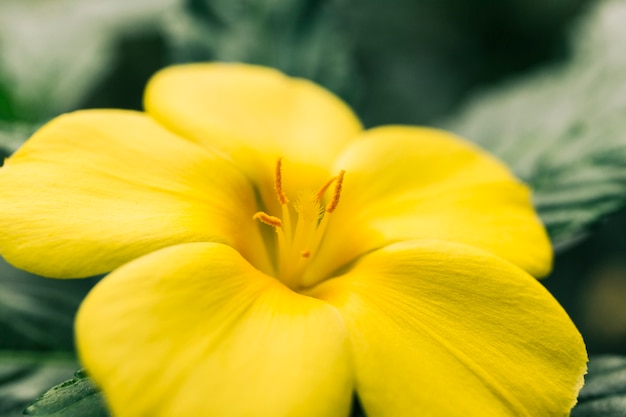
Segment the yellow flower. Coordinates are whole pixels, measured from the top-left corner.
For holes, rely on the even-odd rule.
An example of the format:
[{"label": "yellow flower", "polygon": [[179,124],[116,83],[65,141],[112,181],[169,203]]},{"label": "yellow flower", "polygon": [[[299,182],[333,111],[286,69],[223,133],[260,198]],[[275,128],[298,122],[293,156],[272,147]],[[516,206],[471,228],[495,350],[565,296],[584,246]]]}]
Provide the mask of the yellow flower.
[{"label": "yellow flower", "polygon": [[546,234],[531,207],[528,189],[517,181],[503,165],[474,146],[444,131],[400,126],[363,130],[357,118],[338,98],[310,82],[287,77],[271,69],[235,64],[202,64],[169,68],[157,74],[146,89],[145,113],[120,110],[91,110],[62,115],[42,128],[0,170],[0,253],[14,265],[48,277],[71,278],[110,272],[85,299],[77,319],[77,343],[81,361],[102,389],[115,416],[347,417],[355,391],[369,417],[452,416],[564,416],[573,405],[585,371],[586,355],[581,337],[562,308],[531,275],[542,276],[550,270],[551,250]]}]

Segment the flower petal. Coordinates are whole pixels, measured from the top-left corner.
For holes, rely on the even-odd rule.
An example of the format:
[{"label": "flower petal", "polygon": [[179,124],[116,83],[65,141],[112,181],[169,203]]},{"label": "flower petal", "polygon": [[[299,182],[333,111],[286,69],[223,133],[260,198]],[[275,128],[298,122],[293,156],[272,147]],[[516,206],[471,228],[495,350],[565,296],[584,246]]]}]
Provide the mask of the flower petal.
[{"label": "flower petal", "polygon": [[505,166],[473,145],[446,132],[433,129],[410,127],[383,127],[368,131],[349,146],[336,162],[336,170],[346,169],[341,200],[331,219],[322,248],[310,270],[310,281],[318,280],[358,255],[393,242],[410,240],[431,239],[463,243],[487,250],[516,264],[535,276],[545,276],[551,268],[552,252],[548,236],[533,209],[528,189],[512,176]]},{"label": "flower petal", "polygon": [[77,316],[77,341],[80,356],[89,373],[102,388],[114,414],[118,417],[130,416],[311,417],[344,417],[348,415],[353,389],[353,372],[345,327],[337,310],[324,302],[292,292],[277,281],[253,268],[233,249],[224,245],[207,243],[190,243],[164,249],[131,262],[108,276],[88,295]]},{"label": "flower petal", "polygon": [[423,416],[469,417],[498,416],[565,416],[575,403],[585,370],[586,356],[584,345],[580,335],[564,311],[539,282],[512,264],[476,248],[448,242],[399,242],[366,256],[346,275],[320,284],[313,295],[329,302],[339,308],[351,334],[357,380],[357,391],[368,417]]},{"label": "flower petal", "polygon": [[146,111],[170,129],[208,147],[218,149],[231,157],[256,180],[264,179],[266,185],[262,189],[271,191],[273,169],[278,157],[284,157],[287,162],[297,168],[298,175],[285,176],[285,191],[292,193],[301,188],[317,188],[328,179],[330,166],[342,149],[361,129],[360,121],[344,103],[328,91],[304,79],[291,78],[273,69],[241,64],[211,63],[170,67],[156,74],[149,83],[145,95]]},{"label": "flower petal", "polygon": [[10,262],[21,268],[43,275],[55,277],[78,277],[107,272],[132,259],[165,246],[192,241],[216,241],[230,244],[261,268],[265,268],[260,233],[251,218],[255,211],[255,198],[248,180],[231,165],[200,147],[168,132],[143,114],[129,111],[100,110],[76,112],[59,117],[40,129],[0,170],[0,253]]}]

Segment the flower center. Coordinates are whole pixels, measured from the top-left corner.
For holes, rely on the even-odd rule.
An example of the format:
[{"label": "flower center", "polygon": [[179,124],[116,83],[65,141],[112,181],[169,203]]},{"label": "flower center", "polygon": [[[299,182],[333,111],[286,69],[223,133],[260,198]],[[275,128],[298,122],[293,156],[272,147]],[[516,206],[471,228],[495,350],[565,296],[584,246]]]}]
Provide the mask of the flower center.
[{"label": "flower center", "polygon": [[[290,210],[290,202],[283,190],[282,181],[282,157],[276,163],[274,187],[282,210],[281,217],[273,216],[261,211],[254,214],[253,218],[273,227],[276,231],[277,257],[277,273],[280,280],[292,289],[297,289],[301,286],[300,279],[305,268],[311,261],[319,249],[330,216],[335,210],[339,202],[345,171],[340,171],[338,175],[332,178],[323,185],[318,192],[300,195],[292,206],[295,213],[294,219]],[[334,191],[329,203],[323,206],[321,201],[328,188],[334,183]]]}]

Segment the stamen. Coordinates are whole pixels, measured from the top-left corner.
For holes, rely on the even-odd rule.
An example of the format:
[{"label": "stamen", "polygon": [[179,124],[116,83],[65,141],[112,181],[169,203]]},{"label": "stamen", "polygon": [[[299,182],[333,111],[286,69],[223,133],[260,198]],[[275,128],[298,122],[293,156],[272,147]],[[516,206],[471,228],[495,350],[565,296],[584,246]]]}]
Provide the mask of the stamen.
[{"label": "stamen", "polygon": [[258,212],[253,215],[253,219],[261,221],[261,222],[266,224],[277,228],[281,228],[282,226],[282,222],[280,218],[273,216],[267,214],[267,213],[262,212]]},{"label": "stamen", "polygon": [[336,178],[335,188],[332,199],[326,207],[326,212],[331,213],[335,211],[339,202],[342,186],[343,181],[345,173],[345,170],[341,170]]},{"label": "stamen", "polygon": [[[298,196],[291,207],[290,202],[284,192],[282,180],[282,166],[283,158],[278,158],[275,168],[274,188],[281,207],[282,217],[276,217],[262,211],[255,213],[253,219],[274,227],[276,234],[277,251],[268,253],[277,257],[274,267],[278,278],[290,288],[300,288],[306,276],[305,270],[318,251],[328,224],[330,215],[336,210],[341,196],[345,171],[341,170],[337,175],[326,182],[317,192],[306,192]],[[334,190],[325,207],[321,204],[328,190],[334,183]]]},{"label": "stamen", "polygon": [[291,238],[292,234],[291,221],[288,204],[289,200],[285,194],[283,190],[282,181],[282,163],[283,157],[277,159],[275,170],[275,181],[274,186],[277,196],[277,198],[281,206],[283,224],[283,228],[285,232],[285,244],[289,245]]},{"label": "stamen", "polygon": [[282,186],[282,157],[277,160],[275,171],[275,190],[277,194],[279,202],[282,206],[286,205],[290,202],[284,193]]},{"label": "stamen", "polygon": [[328,180],[320,189],[316,194],[316,201],[320,202],[322,198],[324,193],[326,192],[329,187],[338,177],[336,176]]}]

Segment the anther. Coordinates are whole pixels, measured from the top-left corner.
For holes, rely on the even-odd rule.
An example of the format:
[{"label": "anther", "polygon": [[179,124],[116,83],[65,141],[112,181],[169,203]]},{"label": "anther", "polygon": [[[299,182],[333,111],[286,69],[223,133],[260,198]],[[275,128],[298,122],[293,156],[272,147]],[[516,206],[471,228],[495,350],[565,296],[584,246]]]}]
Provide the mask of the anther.
[{"label": "anther", "polygon": [[306,251],[302,251],[300,254],[301,257],[307,259],[305,258],[310,258],[311,254],[312,253],[308,250],[304,250]]},{"label": "anther", "polygon": [[277,160],[275,171],[275,190],[277,194],[278,199],[281,205],[287,205],[289,201],[284,192],[282,186],[282,157]]},{"label": "anther", "polygon": [[278,228],[282,227],[282,222],[280,218],[273,216],[267,214],[267,213],[262,212],[258,212],[253,215],[253,219],[261,221],[261,222],[274,227]]},{"label": "anther", "polygon": [[336,178],[335,187],[332,199],[326,207],[326,213],[330,213],[334,212],[338,205],[342,188],[343,178],[344,180],[345,171],[341,170]]},{"label": "anther", "polygon": [[327,190],[332,183],[339,177],[335,176],[328,180],[320,189],[316,194],[315,197],[316,201],[320,202],[323,196],[323,195]]}]

